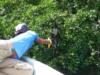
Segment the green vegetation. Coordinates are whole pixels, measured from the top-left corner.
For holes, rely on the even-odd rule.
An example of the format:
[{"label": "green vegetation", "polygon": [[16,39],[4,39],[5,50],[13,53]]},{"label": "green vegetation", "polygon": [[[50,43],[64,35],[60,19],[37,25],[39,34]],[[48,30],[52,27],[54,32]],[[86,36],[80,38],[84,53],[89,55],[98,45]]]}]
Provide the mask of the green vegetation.
[{"label": "green vegetation", "polygon": [[[52,31],[52,27],[56,24],[59,28],[59,34],[58,41],[57,45],[58,53],[54,55],[53,52],[56,49],[52,48],[48,49],[47,46],[42,45],[38,45],[36,44],[31,50],[28,55],[41,61],[49,65],[62,72],[66,74],[72,75],[76,74],[77,75],[100,75],[100,23],[97,22],[100,21],[100,0],[1,0],[0,3],[0,38],[3,39],[8,39],[12,37],[13,35],[14,27],[18,24],[22,22],[23,22],[27,23],[32,30],[37,32],[38,33],[40,37],[42,37],[46,38],[51,36],[50,34]],[[91,71],[88,73],[87,73],[87,69]]]}]

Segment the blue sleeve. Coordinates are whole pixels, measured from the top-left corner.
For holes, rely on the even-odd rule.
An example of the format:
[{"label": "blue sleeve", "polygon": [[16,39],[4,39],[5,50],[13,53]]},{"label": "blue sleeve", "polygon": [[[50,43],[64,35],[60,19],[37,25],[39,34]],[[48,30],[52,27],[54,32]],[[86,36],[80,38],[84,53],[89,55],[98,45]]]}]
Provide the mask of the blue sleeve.
[{"label": "blue sleeve", "polygon": [[36,32],[36,34],[35,38],[36,36],[35,40],[36,42],[39,38],[39,36]]}]

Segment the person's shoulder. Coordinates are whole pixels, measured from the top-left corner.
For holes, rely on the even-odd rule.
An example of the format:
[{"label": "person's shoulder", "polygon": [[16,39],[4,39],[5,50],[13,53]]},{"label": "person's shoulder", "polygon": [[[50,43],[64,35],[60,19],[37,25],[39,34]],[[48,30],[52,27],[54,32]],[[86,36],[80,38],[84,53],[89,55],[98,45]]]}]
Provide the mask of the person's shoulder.
[{"label": "person's shoulder", "polygon": [[28,32],[32,34],[36,35],[38,34],[34,31],[30,30]]}]

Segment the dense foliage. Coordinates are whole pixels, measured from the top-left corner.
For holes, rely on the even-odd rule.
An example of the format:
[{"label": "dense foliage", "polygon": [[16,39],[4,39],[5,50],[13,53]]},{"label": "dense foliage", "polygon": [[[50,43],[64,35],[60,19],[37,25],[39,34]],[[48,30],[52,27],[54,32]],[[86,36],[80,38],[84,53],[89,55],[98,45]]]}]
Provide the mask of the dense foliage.
[{"label": "dense foliage", "polygon": [[[39,35],[41,37],[46,38],[51,36],[52,31],[52,27],[56,25],[58,27],[59,31],[57,41],[57,48],[53,48],[53,47],[48,49],[46,45],[42,45],[36,44],[34,46],[29,53],[29,57],[30,56],[39,60],[53,67],[66,74],[69,73],[69,75],[73,73],[76,74],[80,72],[81,69],[82,71],[88,67],[92,68],[92,69],[89,74],[87,72],[87,75],[100,75],[100,21],[100,1],[98,0],[1,0],[0,3],[0,38],[3,39],[8,39],[14,36],[13,34],[14,32],[14,27],[18,24],[22,22],[23,22],[27,23],[31,30],[36,31]],[[54,54],[54,51],[56,51],[58,52]]]}]

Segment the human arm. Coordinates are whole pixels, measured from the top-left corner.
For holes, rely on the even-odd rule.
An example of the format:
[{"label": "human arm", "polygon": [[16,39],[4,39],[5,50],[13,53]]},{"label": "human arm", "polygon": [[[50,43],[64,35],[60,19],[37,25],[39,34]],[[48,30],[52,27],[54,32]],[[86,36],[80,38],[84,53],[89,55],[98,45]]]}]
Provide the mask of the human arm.
[{"label": "human arm", "polygon": [[40,43],[41,44],[48,44],[49,43],[48,39],[40,38],[38,38],[36,42]]},{"label": "human arm", "polygon": [[38,43],[43,44],[48,44],[48,48],[51,48],[49,47],[53,44],[52,43],[51,39],[47,38],[49,39],[39,38],[37,40]]}]

